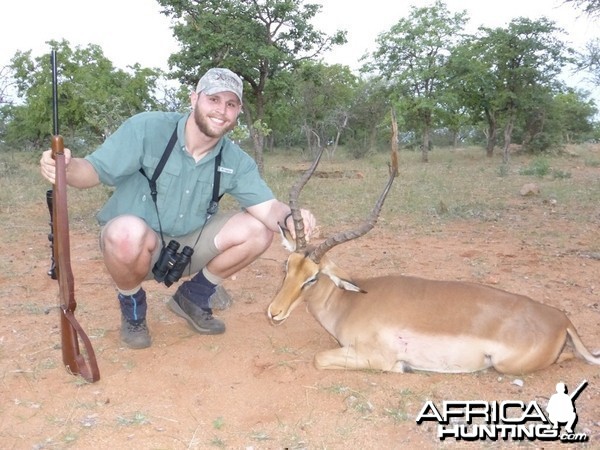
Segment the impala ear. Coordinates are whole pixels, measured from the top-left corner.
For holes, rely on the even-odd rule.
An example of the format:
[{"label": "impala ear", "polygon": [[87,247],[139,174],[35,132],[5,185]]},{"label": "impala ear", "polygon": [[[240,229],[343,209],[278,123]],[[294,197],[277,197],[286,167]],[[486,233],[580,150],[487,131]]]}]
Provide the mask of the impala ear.
[{"label": "impala ear", "polygon": [[279,229],[282,240],[282,244],[285,249],[293,253],[296,249],[296,241],[292,236],[290,232],[286,227],[281,225],[282,224],[278,224]]},{"label": "impala ear", "polygon": [[355,284],[350,280],[339,278],[335,276],[330,276],[330,278],[336,285],[338,287],[345,290],[363,293],[367,292]]},{"label": "impala ear", "polygon": [[329,260],[327,265],[321,269],[321,273],[329,277],[338,288],[350,291],[358,292],[362,293],[366,293],[366,292],[352,281],[350,277],[341,269],[330,261]]}]

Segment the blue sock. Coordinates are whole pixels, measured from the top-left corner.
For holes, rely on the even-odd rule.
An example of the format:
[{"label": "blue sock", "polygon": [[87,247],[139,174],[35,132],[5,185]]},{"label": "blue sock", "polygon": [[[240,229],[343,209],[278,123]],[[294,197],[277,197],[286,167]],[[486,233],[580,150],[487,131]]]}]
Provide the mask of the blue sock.
[{"label": "blue sock", "polygon": [[181,291],[185,296],[185,297],[196,305],[204,309],[210,310],[209,299],[214,293],[217,285],[209,281],[204,275],[202,271],[199,271],[191,280],[183,282],[180,287]]},{"label": "blue sock", "polygon": [[125,295],[119,292],[118,297],[122,313],[127,320],[129,322],[135,325],[138,325],[144,321],[146,317],[147,308],[146,295],[145,290],[141,289],[133,295]]},{"label": "blue sock", "polygon": [[192,277],[190,281],[195,282],[193,283],[198,283],[210,289],[215,289],[217,285],[208,280],[205,275],[203,271],[204,270],[202,270]]}]

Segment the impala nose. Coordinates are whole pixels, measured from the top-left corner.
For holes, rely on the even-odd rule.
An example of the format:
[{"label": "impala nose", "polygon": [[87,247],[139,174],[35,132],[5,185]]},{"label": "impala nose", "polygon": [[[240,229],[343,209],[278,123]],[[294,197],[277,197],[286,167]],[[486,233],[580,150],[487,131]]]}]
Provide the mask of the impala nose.
[{"label": "impala nose", "polygon": [[286,316],[282,314],[282,311],[273,311],[270,304],[267,312],[270,320],[272,324],[277,325],[285,321],[286,317]]}]

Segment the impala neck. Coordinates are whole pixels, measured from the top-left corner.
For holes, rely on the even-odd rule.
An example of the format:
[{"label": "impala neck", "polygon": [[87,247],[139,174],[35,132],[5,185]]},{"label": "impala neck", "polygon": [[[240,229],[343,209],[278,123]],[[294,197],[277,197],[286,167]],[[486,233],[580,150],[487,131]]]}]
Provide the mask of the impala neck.
[{"label": "impala neck", "polygon": [[330,278],[327,274],[320,273],[315,283],[307,289],[304,294],[309,312],[316,318],[329,333],[335,336],[333,331],[339,319],[344,316],[344,311],[352,305],[343,298],[346,291],[338,287]]}]

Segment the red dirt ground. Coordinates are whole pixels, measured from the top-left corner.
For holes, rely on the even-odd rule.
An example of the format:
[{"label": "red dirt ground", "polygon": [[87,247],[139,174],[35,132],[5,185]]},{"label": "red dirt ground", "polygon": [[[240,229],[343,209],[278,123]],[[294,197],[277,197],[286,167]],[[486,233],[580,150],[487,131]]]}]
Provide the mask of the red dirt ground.
[{"label": "red dirt ground", "polygon": [[[480,442],[438,441],[433,423],[415,424],[415,418],[426,400],[518,400],[545,405],[560,380],[573,389],[585,378],[590,383],[576,401],[579,420],[576,430],[588,434],[590,448],[600,446],[600,368],[575,359],[523,377],[503,376],[492,370],[474,374],[398,374],[369,371],[317,371],[311,362],[315,352],[338,345],[302,306],[283,324],[274,328],[266,318],[266,308],[280,284],[286,254],[277,240],[264,256],[224,284],[235,300],[232,308],[218,313],[228,326],[225,335],[199,336],[164,306],[174,287],[168,289],[153,282],[145,284],[149,299],[149,324],[153,337],[152,348],[133,352],[119,343],[119,313],[115,292],[98,253],[96,232],[79,230],[71,235],[72,259],[78,305],[76,315],[93,342],[101,373],[101,381],[90,385],[67,373],[61,364],[59,317],[56,306],[57,284],[46,276],[47,251],[26,232],[10,242],[4,239],[2,253],[8,265],[22,274],[18,279],[0,277],[1,296],[0,349],[0,447],[4,449],[83,448],[146,449],[250,448],[257,449],[305,448],[316,449],[361,448],[439,448],[490,445]],[[600,260],[589,249],[598,247],[600,211],[592,221],[572,222],[561,217],[560,206],[516,196],[514,206],[500,222],[457,220],[421,228],[380,226],[364,237],[332,250],[333,259],[352,273],[364,275],[402,273],[433,278],[477,281],[523,294],[566,311],[589,348],[596,351],[600,345]],[[43,208],[30,213],[39,230],[48,228]],[[560,447],[557,443],[536,441],[523,444],[530,447]]]}]

